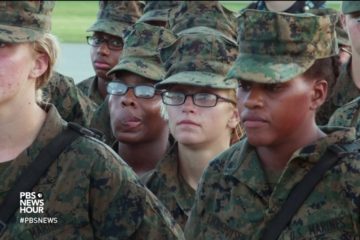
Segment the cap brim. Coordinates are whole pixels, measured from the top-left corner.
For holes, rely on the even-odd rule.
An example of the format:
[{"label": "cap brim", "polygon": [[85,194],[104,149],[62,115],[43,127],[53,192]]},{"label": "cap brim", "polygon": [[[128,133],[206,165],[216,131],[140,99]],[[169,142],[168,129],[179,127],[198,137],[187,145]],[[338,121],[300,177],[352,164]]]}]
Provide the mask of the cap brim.
[{"label": "cap brim", "polygon": [[276,56],[260,55],[248,54],[240,53],[238,57],[226,76],[226,80],[235,79],[241,79],[243,80],[261,83],[279,83],[286,82],[303,73],[312,66],[315,60],[310,60],[307,58],[293,58],[289,56]]},{"label": "cap brim", "polygon": [[36,31],[32,29],[19,27],[16,26],[0,25],[0,40],[4,42],[12,43],[33,42],[38,39],[42,37],[44,34],[43,32]]},{"label": "cap brim", "polygon": [[120,60],[117,65],[110,70],[107,74],[108,75],[121,71],[128,71],[141,76],[147,79],[153,80],[156,81],[160,81],[164,78],[165,74],[165,70],[161,67],[161,64],[154,61],[148,60],[143,59],[145,58],[131,57],[127,57],[123,58],[120,58]]},{"label": "cap brim", "polygon": [[165,10],[155,10],[149,11],[145,13],[141,16],[137,22],[157,21],[167,21],[168,19],[168,10],[164,9]]},{"label": "cap brim", "polygon": [[129,23],[124,23],[112,21],[104,20],[97,20],[88,30],[87,28],[87,32],[103,32],[112,35],[117,36],[122,38],[126,29],[131,26],[133,25]]},{"label": "cap brim", "polygon": [[236,39],[230,37],[226,35],[222,32],[212,28],[201,26],[196,26],[198,27],[193,27],[186,29],[183,30],[177,33],[180,36],[185,34],[189,34],[204,33],[211,35],[217,35],[221,36],[236,46],[237,46],[237,44]]},{"label": "cap brim", "polygon": [[188,72],[183,72],[177,73],[167,78],[156,85],[156,89],[163,89],[175,84],[196,86],[213,88],[222,89],[230,89],[237,88],[237,80],[224,82],[224,78],[226,78],[222,75],[206,72],[190,71]]}]

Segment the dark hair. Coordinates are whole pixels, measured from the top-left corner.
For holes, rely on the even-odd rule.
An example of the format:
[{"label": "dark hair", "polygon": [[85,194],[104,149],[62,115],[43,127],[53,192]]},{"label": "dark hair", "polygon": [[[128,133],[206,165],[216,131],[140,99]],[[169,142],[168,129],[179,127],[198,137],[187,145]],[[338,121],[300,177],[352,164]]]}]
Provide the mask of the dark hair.
[{"label": "dark hair", "polygon": [[307,71],[303,73],[303,76],[309,79],[319,80],[320,79],[324,79],[327,81],[328,85],[328,94],[327,99],[330,96],[336,83],[337,79],[339,75],[339,70],[340,62],[338,56],[336,56],[338,55],[330,57],[316,60],[314,63]]}]

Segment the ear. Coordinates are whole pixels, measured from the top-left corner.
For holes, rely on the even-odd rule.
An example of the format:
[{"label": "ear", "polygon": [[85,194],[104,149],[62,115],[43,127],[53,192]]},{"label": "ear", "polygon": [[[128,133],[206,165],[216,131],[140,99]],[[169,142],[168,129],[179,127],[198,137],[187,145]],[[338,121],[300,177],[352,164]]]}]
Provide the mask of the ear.
[{"label": "ear", "polygon": [[311,101],[310,108],[311,110],[315,110],[319,108],[325,101],[327,99],[327,95],[328,85],[327,81],[323,79],[319,80],[314,81],[313,90],[312,88],[311,97]]},{"label": "ear", "polygon": [[230,129],[234,129],[240,121],[240,117],[239,112],[236,106],[235,108],[234,106],[233,111],[228,121],[227,125]]},{"label": "ear", "polygon": [[42,53],[35,53],[35,60],[34,65],[30,73],[30,77],[34,79],[36,79],[46,72],[47,68],[48,70],[49,63],[49,59],[47,55]]}]

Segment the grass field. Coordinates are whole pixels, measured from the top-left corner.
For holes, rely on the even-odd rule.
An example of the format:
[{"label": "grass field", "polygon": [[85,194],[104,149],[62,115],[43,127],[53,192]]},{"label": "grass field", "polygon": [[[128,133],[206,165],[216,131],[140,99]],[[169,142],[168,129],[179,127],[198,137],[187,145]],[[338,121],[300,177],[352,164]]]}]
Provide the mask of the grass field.
[{"label": "grass field", "polygon": [[[86,28],[87,30],[95,20],[98,9],[98,1],[57,1],[54,11],[53,18],[53,25],[52,30],[55,35],[58,36],[59,40],[64,43],[85,43],[85,36],[91,33],[86,32]],[[236,12],[248,5],[249,1],[220,1],[223,5],[232,10]],[[328,1],[328,7],[339,9],[340,3],[339,1]]]}]

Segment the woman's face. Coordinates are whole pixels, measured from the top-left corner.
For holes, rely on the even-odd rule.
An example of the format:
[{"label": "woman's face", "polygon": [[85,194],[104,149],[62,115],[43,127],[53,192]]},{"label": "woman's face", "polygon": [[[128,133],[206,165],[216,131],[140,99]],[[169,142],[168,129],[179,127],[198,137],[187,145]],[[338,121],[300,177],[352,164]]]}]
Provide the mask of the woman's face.
[{"label": "woman's face", "polygon": [[[170,131],[174,137],[180,144],[195,147],[208,146],[218,141],[227,143],[230,143],[230,139],[231,133],[239,121],[237,107],[233,104],[219,99],[217,103],[214,107],[201,107],[194,104],[191,96],[188,96],[183,104],[178,106],[174,106],[166,105],[168,116]],[[230,92],[234,90],[220,90],[208,88],[182,85],[177,85],[167,90],[170,92],[180,92],[185,94],[206,93],[212,93],[230,100],[236,101],[235,92],[231,96]]]},{"label": "woman's face", "polygon": [[239,99],[240,118],[243,124],[249,142],[255,146],[273,146],[279,144],[285,144],[294,141],[301,141],[301,138],[305,136],[314,123],[315,113],[316,108],[323,102],[326,96],[326,83],[323,81],[308,80],[300,76],[284,83],[274,84],[265,84],[242,81],[239,82]]},{"label": "woman's face", "polygon": [[[109,100],[109,109],[113,134],[119,142],[128,143],[141,143],[154,140],[162,136],[164,129],[167,129],[167,122],[160,116],[161,97],[157,92],[154,97],[147,99],[135,96],[133,88],[127,90],[126,94],[121,96],[115,95],[110,95]],[[117,75],[116,81],[125,85],[134,87],[143,85],[154,87],[154,81],[148,80],[138,75],[128,72],[122,72],[121,75]]]},{"label": "woman's face", "polygon": [[6,102],[15,97],[22,97],[26,95],[25,92],[30,92],[27,90],[31,89],[35,95],[35,78],[38,76],[39,72],[38,66],[33,48],[30,43],[19,43],[15,44],[11,43],[0,43],[0,103]]}]

